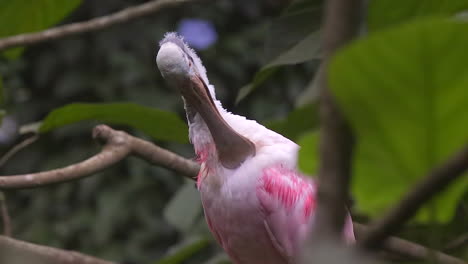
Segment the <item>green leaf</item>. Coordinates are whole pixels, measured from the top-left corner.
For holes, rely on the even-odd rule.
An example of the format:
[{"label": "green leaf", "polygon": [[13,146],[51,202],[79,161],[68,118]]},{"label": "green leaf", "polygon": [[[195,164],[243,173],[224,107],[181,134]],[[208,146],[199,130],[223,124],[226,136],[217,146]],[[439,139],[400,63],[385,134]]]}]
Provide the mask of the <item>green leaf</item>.
[{"label": "green leaf", "polygon": [[[452,20],[432,19],[407,24],[390,30],[374,33],[369,38],[360,40],[338,53],[331,63],[329,78],[331,88],[350,122],[358,141],[354,164],[353,190],[359,209],[372,215],[377,215],[394,203],[419,180],[436,166],[441,164],[468,143],[468,63],[468,54],[465,49],[468,45],[468,24]],[[457,202],[468,186],[468,177],[464,176],[448,189],[436,197],[432,203],[434,220],[447,221],[453,216]],[[426,221],[431,220],[431,211],[427,205],[418,213],[417,220]]]},{"label": "green leaf", "polygon": [[255,74],[254,79],[251,83],[242,87],[239,92],[236,102],[238,102],[243,99],[255,89],[261,85],[276,72],[280,66],[297,64],[319,58],[319,32],[314,32],[309,34],[306,38],[301,41],[295,46],[285,52],[269,63],[260,70]]},{"label": "green leaf", "polygon": [[290,139],[294,141],[298,139],[303,133],[311,130],[315,128],[318,124],[317,108],[317,104],[313,103],[314,104],[309,104],[299,107],[291,112],[285,119],[272,121],[266,123],[266,127],[277,132]]},{"label": "green leaf", "polygon": [[[45,29],[59,22],[80,4],[82,0],[37,0],[33,1],[23,0],[11,0],[9,1],[3,1],[0,7],[0,26],[0,37],[5,37],[23,33],[38,31]],[[21,54],[22,48],[15,48],[4,53],[9,57],[15,57]]]},{"label": "green leaf", "polygon": [[171,199],[164,209],[163,215],[166,220],[172,225],[176,227],[179,232],[187,232],[192,228],[195,221],[202,213],[202,209],[200,200],[199,193],[195,187],[193,181],[190,181],[183,185]]},{"label": "green leaf", "polygon": [[262,84],[270,77],[275,73],[276,73],[279,68],[277,67],[269,67],[261,69],[259,72],[256,73],[252,82],[244,86],[240,89],[236,99],[236,103],[240,102],[242,100],[248,95],[256,88]]},{"label": "green leaf", "polygon": [[130,103],[105,103],[99,104],[77,103],[59,108],[51,112],[42,123],[39,129],[39,133],[44,133],[63,126],[82,121],[89,120],[96,120],[102,122],[106,122],[114,124],[127,125],[133,127],[142,131],[155,139],[179,142],[184,143],[188,142],[187,126],[178,116],[173,113]]},{"label": "green leaf", "polygon": [[230,264],[232,263],[229,258],[226,254],[227,253],[220,253],[212,257],[203,264]]},{"label": "green leaf", "polygon": [[319,132],[308,132],[301,137],[298,141],[298,145],[300,146],[298,162],[299,169],[303,172],[309,175],[316,175],[318,172],[319,157],[318,152],[318,146]]},{"label": "green leaf", "polygon": [[203,237],[202,238],[198,238],[187,241],[173,249],[168,253],[166,257],[154,263],[156,264],[177,264],[181,263],[208,246],[210,243],[210,239]]},{"label": "green leaf", "polygon": [[279,18],[275,19],[271,24],[270,29],[266,37],[265,56],[266,65],[261,68],[255,75],[252,82],[246,85],[241,88],[235,102],[240,101],[262,84],[276,72],[280,66],[297,64],[319,58],[319,35],[318,30],[321,11],[321,1],[313,0],[300,0],[292,3]]},{"label": "green leaf", "polygon": [[323,78],[323,74],[324,66],[320,65],[318,69],[315,73],[313,77],[306,87],[297,98],[295,104],[297,106],[303,106],[307,104],[316,102],[318,99],[321,80]]},{"label": "green leaf", "polygon": [[297,0],[292,2],[292,4],[286,8],[282,14],[271,22],[266,38],[264,63],[268,64],[287,52],[311,34],[319,29],[321,18],[322,9],[321,5],[322,1],[314,0]]},{"label": "green leaf", "polygon": [[369,9],[368,23],[370,31],[378,30],[404,22],[407,22],[416,19],[432,16],[452,16],[461,11],[468,9],[468,0],[403,0],[399,1],[391,0],[374,0],[370,2]]}]

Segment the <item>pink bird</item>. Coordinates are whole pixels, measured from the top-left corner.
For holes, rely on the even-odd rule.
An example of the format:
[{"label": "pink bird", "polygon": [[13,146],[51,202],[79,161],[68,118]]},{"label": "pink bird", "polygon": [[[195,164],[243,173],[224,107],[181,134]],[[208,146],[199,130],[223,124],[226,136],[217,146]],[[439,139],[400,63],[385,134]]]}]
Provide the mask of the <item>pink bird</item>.
[{"label": "pink bird", "polygon": [[[179,90],[184,101],[189,127],[189,135],[201,166],[197,181],[207,223],[213,235],[234,262],[238,264],[290,264],[295,263],[313,221],[316,207],[316,186],[312,179],[301,174],[297,168],[298,145],[279,134],[266,128],[255,121],[227,112],[216,98],[214,87],[209,83],[205,69],[196,53],[175,33],[168,33],[160,43],[160,48],[156,60],[159,70],[169,85]],[[349,215],[345,225],[344,238],[348,241],[354,241],[354,237],[351,219]]]}]

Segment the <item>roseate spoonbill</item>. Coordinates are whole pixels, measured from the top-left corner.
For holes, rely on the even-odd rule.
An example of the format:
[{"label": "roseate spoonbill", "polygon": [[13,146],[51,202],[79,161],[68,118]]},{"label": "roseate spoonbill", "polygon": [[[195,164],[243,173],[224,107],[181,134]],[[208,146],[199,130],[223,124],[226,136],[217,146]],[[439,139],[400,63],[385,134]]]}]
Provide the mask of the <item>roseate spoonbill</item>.
[{"label": "roseate spoonbill", "polygon": [[[297,156],[299,147],[292,141],[252,120],[227,112],[216,98],[214,87],[209,83],[205,69],[196,53],[175,33],[168,33],[160,43],[160,48],[156,60],[159,70],[169,85],[179,90],[184,101],[189,127],[189,135],[201,166],[197,181],[197,187],[200,192],[206,220],[213,235],[234,262],[240,264],[279,264],[294,263],[314,218],[315,206],[315,193],[316,187],[312,179],[301,174],[297,169]],[[355,241],[350,217],[347,218],[344,234],[344,238],[349,241]]]}]

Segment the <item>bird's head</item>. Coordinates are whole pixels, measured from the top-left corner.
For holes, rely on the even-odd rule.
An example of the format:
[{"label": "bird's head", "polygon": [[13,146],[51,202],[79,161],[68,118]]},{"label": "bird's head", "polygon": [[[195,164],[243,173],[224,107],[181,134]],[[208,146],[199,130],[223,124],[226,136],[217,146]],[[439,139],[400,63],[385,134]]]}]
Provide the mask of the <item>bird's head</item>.
[{"label": "bird's head", "polygon": [[[164,38],[160,43],[160,48],[156,58],[156,62],[161,73],[168,83],[178,89],[188,88],[187,82],[188,84],[192,78],[197,78],[201,80],[205,86],[210,86],[206,75],[206,71],[196,53],[184,42],[182,38],[175,33],[171,32],[166,34]],[[214,92],[209,89],[210,95],[214,96]]]},{"label": "bird's head", "polygon": [[184,47],[183,43],[179,44],[180,40],[178,38],[174,38],[174,40],[166,42],[162,44],[160,49],[156,58],[157,65],[160,70],[162,75],[168,80],[184,80],[187,76],[195,74],[195,70],[192,64],[194,60],[184,51]]},{"label": "bird's head", "polygon": [[214,102],[214,90],[211,89],[206,75],[206,71],[196,53],[186,45],[180,36],[174,33],[168,33],[160,43],[160,49],[156,58],[157,65],[162,75],[170,85],[179,90],[185,102],[189,121],[192,121],[194,115],[199,114],[207,125],[216,146],[218,156],[221,163],[224,167],[232,169],[237,167],[249,156],[255,155],[255,147],[253,143],[233,130],[226,122],[223,118]]}]

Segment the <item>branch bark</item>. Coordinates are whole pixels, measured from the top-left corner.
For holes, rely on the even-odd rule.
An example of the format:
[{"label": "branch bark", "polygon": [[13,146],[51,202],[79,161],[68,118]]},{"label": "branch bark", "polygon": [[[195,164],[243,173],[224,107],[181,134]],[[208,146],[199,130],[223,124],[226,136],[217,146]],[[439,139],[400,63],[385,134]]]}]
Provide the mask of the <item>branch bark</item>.
[{"label": "branch bark", "polygon": [[[436,263],[447,264],[466,264],[466,262],[462,260],[446,254],[439,251],[433,250],[418,244],[402,239],[395,237],[388,237],[386,241],[382,245],[382,247],[385,251],[397,254],[397,255],[415,260],[436,259]],[[353,224],[355,233],[357,236],[359,242],[362,236],[364,238],[369,231],[369,227],[367,227],[361,224],[354,222]]]},{"label": "branch bark", "polygon": [[314,226],[312,239],[320,240],[328,237],[337,239],[341,237],[346,212],[345,205],[348,198],[348,188],[350,179],[353,142],[353,136],[347,123],[338,108],[334,99],[327,86],[327,69],[331,56],[354,37],[358,29],[361,0],[330,0],[326,2],[323,29],[323,48],[324,56],[322,76],[318,76],[321,80],[320,109],[320,116],[321,124],[319,152],[320,156],[319,174],[317,197],[318,202],[316,223]]},{"label": "branch bark", "polygon": [[0,263],[9,263],[13,264],[18,263],[54,264],[114,264],[114,263],[73,251],[64,250],[30,243],[14,239],[4,236],[0,236]]},{"label": "branch bark", "polygon": [[19,46],[30,45],[38,43],[57,39],[82,33],[96,31],[115,25],[124,23],[134,19],[149,15],[163,8],[177,5],[188,2],[192,2],[196,0],[157,0],[127,8],[123,10],[109,15],[96,18],[83,22],[74,23],[61,26],[34,33],[27,33],[4,38],[0,39],[0,50],[4,50],[8,48]]},{"label": "branch bark", "polygon": [[462,150],[441,166],[435,169],[417,185],[386,215],[371,225],[368,233],[361,242],[361,246],[367,249],[376,249],[380,247],[387,237],[398,231],[405,222],[415,215],[418,210],[423,204],[431,199],[436,194],[442,191],[454,180],[468,170],[468,146]]},{"label": "branch bark", "polygon": [[175,171],[190,178],[196,177],[199,169],[198,164],[177,155],[167,150],[161,148],[149,142],[134,137],[122,131],[117,131],[105,125],[98,125],[93,131],[93,138],[104,144],[101,152],[90,158],[84,161],[62,168],[43,172],[19,175],[5,176],[0,176],[0,189],[15,189],[40,187],[46,185],[80,179],[91,175],[109,167],[117,163],[130,155],[134,155],[143,159],[152,164],[162,166]]},{"label": "branch bark", "polygon": [[468,233],[465,233],[448,243],[444,248],[444,250],[451,250],[456,249],[463,246],[468,244]]}]

